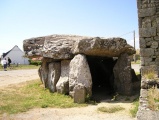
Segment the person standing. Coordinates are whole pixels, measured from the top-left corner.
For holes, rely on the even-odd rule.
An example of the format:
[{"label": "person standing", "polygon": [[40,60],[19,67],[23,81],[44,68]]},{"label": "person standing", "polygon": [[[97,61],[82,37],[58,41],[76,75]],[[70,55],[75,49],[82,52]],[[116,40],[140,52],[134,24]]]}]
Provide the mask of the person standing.
[{"label": "person standing", "polygon": [[8,67],[10,67],[11,60],[8,56]]},{"label": "person standing", "polygon": [[1,62],[2,66],[3,64],[4,71],[7,71],[7,61],[5,57]]}]

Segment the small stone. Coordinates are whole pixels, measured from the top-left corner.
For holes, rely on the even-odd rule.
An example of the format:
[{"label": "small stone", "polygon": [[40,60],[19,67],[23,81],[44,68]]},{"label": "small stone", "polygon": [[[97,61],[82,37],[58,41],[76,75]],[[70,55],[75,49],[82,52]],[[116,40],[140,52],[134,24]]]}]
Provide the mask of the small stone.
[{"label": "small stone", "polygon": [[151,48],[156,48],[154,49],[158,48],[158,42],[154,41],[153,43],[152,41]]}]

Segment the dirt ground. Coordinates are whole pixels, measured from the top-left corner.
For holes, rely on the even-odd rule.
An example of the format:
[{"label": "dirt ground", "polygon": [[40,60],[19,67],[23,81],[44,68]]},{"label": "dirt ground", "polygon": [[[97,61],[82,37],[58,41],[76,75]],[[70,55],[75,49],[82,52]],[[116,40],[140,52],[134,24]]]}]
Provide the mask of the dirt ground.
[{"label": "dirt ground", "polygon": [[38,72],[38,70],[36,69],[33,69],[29,70],[12,70],[4,71],[0,71],[0,87],[5,87],[9,85],[16,84],[23,82],[32,80],[39,79]]},{"label": "dirt ground", "polygon": [[113,104],[107,103],[100,103],[100,104],[92,106],[77,108],[68,108],[64,109],[54,108],[49,108],[33,109],[27,112],[14,115],[7,116],[5,115],[4,114],[3,119],[16,120],[137,120],[134,118],[130,117],[130,116],[129,112],[128,112],[131,107],[131,103],[119,103],[115,104],[118,105],[122,106],[126,108],[126,110],[120,112],[114,113],[102,113],[96,110],[100,106],[109,106]]},{"label": "dirt ground", "polygon": [[[67,108],[63,109],[55,108],[47,108],[33,109],[29,111],[22,113],[11,115],[3,114],[2,120],[136,120],[136,118],[132,118],[130,115],[129,111],[132,107],[132,103],[130,102],[125,102],[121,101],[116,103],[109,103],[108,101],[104,101],[96,105],[90,105],[86,107],[77,108]],[[39,78],[37,70],[38,69],[35,69],[31,70],[16,70],[4,71],[0,71],[0,87],[5,87],[14,84],[16,84],[30,80],[40,79]],[[101,107],[107,106],[111,106],[113,105],[118,106],[118,105],[125,108],[126,109],[116,113],[104,113],[97,111],[98,107],[103,106]],[[137,71],[139,68],[139,66],[138,66],[135,68]]]}]

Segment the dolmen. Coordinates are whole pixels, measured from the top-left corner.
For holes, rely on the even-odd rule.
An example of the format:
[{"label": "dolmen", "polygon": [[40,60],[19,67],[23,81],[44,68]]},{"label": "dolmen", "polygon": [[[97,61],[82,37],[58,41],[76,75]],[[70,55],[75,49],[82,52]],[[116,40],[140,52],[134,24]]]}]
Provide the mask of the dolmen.
[{"label": "dolmen", "polygon": [[56,92],[69,95],[73,98],[75,103],[81,103],[85,102],[87,96],[91,97],[97,89],[102,88],[104,92],[111,91],[121,94],[126,95],[132,95],[134,90],[137,88],[139,81],[134,78],[135,73],[131,66],[131,61],[130,57],[136,52],[132,46],[128,44],[126,40],[122,38],[111,38],[93,37],[89,37],[73,35],[59,35],[56,34],[52,35],[27,39],[23,41],[23,46],[25,53],[25,55],[29,58],[43,57],[41,66],[38,71],[41,80],[45,88],[47,88],[52,92]]}]

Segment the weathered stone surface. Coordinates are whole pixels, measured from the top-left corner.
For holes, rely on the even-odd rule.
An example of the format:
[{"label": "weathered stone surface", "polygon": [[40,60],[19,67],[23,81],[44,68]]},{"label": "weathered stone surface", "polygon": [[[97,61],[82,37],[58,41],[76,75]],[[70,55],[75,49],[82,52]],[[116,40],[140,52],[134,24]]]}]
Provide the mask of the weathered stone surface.
[{"label": "weathered stone surface", "polygon": [[154,41],[153,41],[151,45],[151,48],[156,48],[154,49],[158,48],[158,42]]},{"label": "weathered stone surface", "polygon": [[116,88],[116,90],[117,92],[125,95],[131,95],[133,91],[132,92],[133,88],[132,82],[131,69],[131,62],[129,58],[128,60],[128,55],[126,54],[121,54],[121,55],[118,60],[115,66],[114,67],[113,72],[114,70],[114,84]]},{"label": "weathered stone surface", "polygon": [[150,63],[152,60],[152,58],[150,57],[144,57],[145,61],[145,62]]},{"label": "weathered stone surface", "polygon": [[159,24],[157,27],[157,33],[159,33]]},{"label": "weathered stone surface", "polygon": [[147,28],[150,27],[148,28],[152,27],[151,24],[151,20],[148,16],[148,19],[147,17],[143,19],[142,22],[142,28]]},{"label": "weathered stone surface", "polygon": [[[152,42],[153,40],[151,37],[150,38],[144,38],[146,40],[146,44],[147,42]],[[142,37],[143,38],[143,37]]]},{"label": "weathered stone surface", "polygon": [[92,94],[92,79],[88,63],[87,62],[85,55],[77,54],[79,55],[77,55],[71,60],[70,65],[69,80],[69,89],[71,93],[73,91],[75,86],[80,83],[84,85],[86,89],[86,95],[87,95],[91,96]]},{"label": "weathered stone surface", "polygon": [[38,38],[33,38],[27,39],[23,41],[23,48],[25,52],[26,56],[31,58],[34,57],[39,57],[43,54],[41,53],[42,51],[45,39],[45,37],[36,37]]},{"label": "weathered stone surface", "polygon": [[51,62],[53,63],[49,63],[49,67],[48,78],[48,87],[51,92],[56,92],[56,85],[60,77],[61,71],[61,66],[60,62]]},{"label": "weathered stone surface", "polygon": [[147,98],[148,92],[148,90],[146,89],[142,89],[141,87],[140,93],[142,98]]},{"label": "weathered stone surface", "polygon": [[159,74],[158,70],[159,66],[158,58],[159,52],[158,46],[159,34],[159,1],[157,0],[137,0],[138,6],[138,13],[139,29],[139,33],[140,39],[145,39],[146,41],[146,46],[145,48],[144,41],[139,42],[143,44],[140,45],[141,65],[141,73],[142,77],[141,84],[141,89],[142,87],[140,94],[140,103],[139,108],[137,114],[137,120],[158,120],[159,118],[159,112],[154,111],[150,110],[148,100],[148,89],[153,86],[156,85],[158,86],[158,81],[156,84],[156,80],[147,80],[145,76],[145,74],[148,74],[149,72],[153,72],[157,75],[156,76],[154,76],[158,78]]},{"label": "weathered stone surface", "polygon": [[156,58],[155,61],[156,65],[159,65],[159,58]]},{"label": "weathered stone surface", "polygon": [[49,69],[47,63],[48,59],[47,58],[43,58],[41,67],[39,68],[38,72],[40,79],[44,85],[45,88],[48,88],[48,75]]},{"label": "weathered stone surface", "polygon": [[157,35],[156,28],[157,27],[152,27],[150,28],[139,28],[139,31],[140,37],[149,37],[156,36]]},{"label": "weathered stone surface", "polygon": [[113,57],[117,57],[122,53],[126,53],[130,55],[134,54],[135,52],[134,48],[127,44],[126,40],[119,38],[113,38],[107,39],[96,37],[96,38],[85,40],[85,39],[77,41],[74,46],[73,53],[76,54],[82,54],[94,56],[102,56]]},{"label": "weathered stone surface", "polygon": [[139,108],[139,112],[137,114],[137,120],[158,120],[159,116],[159,111],[145,110],[140,109],[142,110],[140,110]]},{"label": "weathered stone surface", "polygon": [[148,8],[146,9],[139,9],[138,12],[138,16],[141,17],[146,17],[154,15],[156,12],[156,8]]},{"label": "weathered stone surface", "polygon": [[144,38],[140,38],[139,42],[140,44],[140,48],[146,48],[146,40]]},{"label": "weathered stone surface", "polygon": [[[135,53],[135,49],[127,43],[125,39],[119,38],[110,38],[106,39],[106,38],[93,37],[89,37],[70,35],[49,35],[51,36],[40,37],[43,41],[44,42],[43,46],[44,47],[39,49],[35,47],[29,47],[30,44],[28,44],[32,39],[25,40],[24,41],[23,43],[25,47],[24,48],[24,52],[25,50],[27,54],[25,55],[32,57],[36,56],[37,54],[34,52],[32,51],[39,51],[38,53],[45,57],[56,59],[72,59],[76,54],[80,54],[100,56],[113,57],[117,57],[122,53],[126,53],[130,55],[134,54]],[[33,40],[37,40],[36,39],[35,37]]]},{"label": "weathered stone surface", "polygon": [[155,40],[159,41],[159,36],[155,36],[154,39]]},{"label": "weathered stone surface", "polygon": [[89,38],[80,36],[70,35],[53,35],[51,36],[50,36],[45,39],[44,46],[42,52],[44,57],[47,57],[57,59],[69,59],[73,58],[73,54],[71,48],[72,50],[75,41],[83,39],[91,39]]},{"label": "weathered stone surface", "polygon": [[77,84],[76,84],[73,91],[74,91],[74,96],[73,96],[75,104],[76,103],[84,103],[86,98],[86,90],[84,85],[80,83],[79,83]]},{"label": "weathered stone surface", "polygon": [[134,70],[135,69],[131,69],[131,73],[132,79],[133,90],[134,92],[137,91],[138,92],[140,90],[141,86],[141,76],[139,75],[137,76]]},{"label": "weathered stone surface", "polygon": [[61,63],[61,73],[60,78],[57,84],[56,85],[57,92],[63,94],[68,94],[69,92],[69,66],[70,60],[62,60]]},{"label": "weathered stone surface", "polygon": [[145,63],[144,59],[145,61],[144,57],[140,57],[141,62],[141,66],[144,66],[145,64]]},{"label": "weathered stone surface", "polygon": [[141,56],[144,57],[149,57],[154,55],[154,49],[150,48],[146,48],[146,49],[141,48],[140,51]]},{"label": "weathered stone surface", "polygon": [[153,77],[157,78],[158,76],[158,67],[155,63],[155,65],[143,66],[141,66],[141,74],[143,78],[145,74],[146,73],[151,72],[155,72],[154,73],[155,76]]},{"label": "weathered stone surface", "polygon": [[149,80],[142,78],[141,85],[142,90],[143,89],[147,89],[157,86],[159,86],[159,80],[154,79],[150,80]]}]

